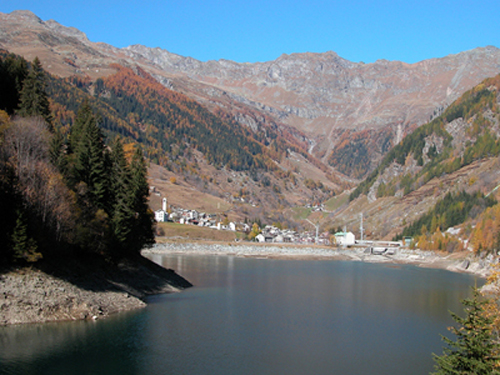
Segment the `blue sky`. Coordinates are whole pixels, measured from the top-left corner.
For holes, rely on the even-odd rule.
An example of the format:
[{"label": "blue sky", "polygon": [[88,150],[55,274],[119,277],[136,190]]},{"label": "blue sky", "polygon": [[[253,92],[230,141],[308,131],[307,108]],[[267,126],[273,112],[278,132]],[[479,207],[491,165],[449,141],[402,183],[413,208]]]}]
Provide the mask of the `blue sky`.
[{"label": "blue sky", "polygon": [[107,43],[117,47],[140,44],[150,47],[160,47],[171,52],[205,61],[223,59],[245,62],[267,61],[277,59],[282,53],[334,51],[342,57],[352,61],[374,62],[378,59],[396,60],[412,63],[434,57],[440,57],[479,47],[493,45],[500,48],[500,0],[426,0],[386,1],[352,0],[333,1],[311,0],[306,1],[258,0],[245,1],[233,0],[144,0],[138,1],[116,0],[64,0],[0,0],[0,12],[7,13],[20,9],[29,9],[43,20],[53,19],[65,26],[73,26],[86,33],[90,41]]}]

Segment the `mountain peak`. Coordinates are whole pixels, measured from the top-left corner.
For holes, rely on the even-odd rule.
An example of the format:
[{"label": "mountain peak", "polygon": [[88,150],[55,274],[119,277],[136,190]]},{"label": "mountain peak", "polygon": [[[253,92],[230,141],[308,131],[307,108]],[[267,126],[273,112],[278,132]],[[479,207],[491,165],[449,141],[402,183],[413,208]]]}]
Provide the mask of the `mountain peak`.
[{"label": "mountain peak", "polygon": [[9,14],[5,14],[10,18],[12,18],[24,21],[30,23],[34,24],[41,23],[44,22],[37,16],[32,12],[28,10],[15,10]]}]

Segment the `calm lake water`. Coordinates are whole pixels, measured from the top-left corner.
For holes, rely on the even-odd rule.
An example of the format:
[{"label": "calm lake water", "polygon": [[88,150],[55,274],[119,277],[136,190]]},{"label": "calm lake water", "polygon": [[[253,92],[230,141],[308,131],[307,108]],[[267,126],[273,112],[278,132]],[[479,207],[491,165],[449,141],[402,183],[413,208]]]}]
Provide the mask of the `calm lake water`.
[{"label": "calm lake water", "polygon": [[452,324],[448,311],[462,312],[460,300],[471,295],[470,287],[476,283],[472,276],[409,266],[380,265],[357,262],[272,260],[213,256],[151,256],[156,262],[178,271],[196,286],[181,293],[149,297],[147,309],[116,315],[107,320],[7,327],[0,327],[0,374],[254,374],[395,374],[427,374],[433,370],[432,352],[441,354],[442,344],[439,334],[449,335],[446,327]]}]

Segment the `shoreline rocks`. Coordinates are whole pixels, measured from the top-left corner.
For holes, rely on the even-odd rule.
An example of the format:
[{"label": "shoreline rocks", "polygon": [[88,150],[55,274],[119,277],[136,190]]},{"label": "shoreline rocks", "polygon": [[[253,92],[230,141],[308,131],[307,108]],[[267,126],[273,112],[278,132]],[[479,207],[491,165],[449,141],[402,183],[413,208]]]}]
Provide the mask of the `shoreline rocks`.
[{"label": "shoreline rocks", "polygon": [[0,276],[0,325],[49,322],[70,320],[99,319],[117,312],[131,310],[147,306],[142,300],[123,291],[96,291],[86,290],[66,281],[45,273],[39,270],[22,269],[20,270],[12,271]]},{"label": "shoreline rocks", "polygon": [[105,262],[93,260],[89,262],[79,260],[62,263],[66,267],[59,269],[57,264],[42,264],[39,268],[27,267],[10,270],[0,275],[0,325],[79,320],[97,320],[119,312],[143,308],[147,305],[144,301],[145,295],[177,292],[192,285],[172,270],[165,269],[142,257],[135,258],[123,261],[116,265],[112,265]]}]

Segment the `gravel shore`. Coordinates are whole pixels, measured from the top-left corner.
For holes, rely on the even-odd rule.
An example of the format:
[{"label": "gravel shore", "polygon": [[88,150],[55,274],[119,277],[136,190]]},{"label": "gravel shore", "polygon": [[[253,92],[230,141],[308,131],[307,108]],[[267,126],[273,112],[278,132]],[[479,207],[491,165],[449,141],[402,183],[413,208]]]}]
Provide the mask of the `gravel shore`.
[{"label": "gravel shore", "polygon": [[357,247],[345,249],[341,248],[299,245],[274,245],[268,244],[256,245],[245,243],[226,244],[178,243],[162,243],[143,251],[143,254],[190,254],[213,255],[228,255],[244,257],[293,259],[327,259],[361,261],[375,263],[411,264],[423,267],[438,268],[456,272],[470,273],[484,278],[488,276],[496,262],[492,257],[480,259],[468,252],[448,254],[419,250],[412,250],[405,248],[394,248],[394,254],[371,254],[369,248]]},{"label": "gravel shore", "polygon": [[37,267],[12,269],[0,275],[0,325],[49,322],[58,321],[88,319],[96,320],[118,312],[142,308],[147,305],[143,300],[146,295],[153,294],[177,292],[192,285],[171,270],[167,270],[141,257],[133,260],[126,260],[114,265],[99,261],[76,261],[64,263],[64,267],[53,264],[43,263]]}]

